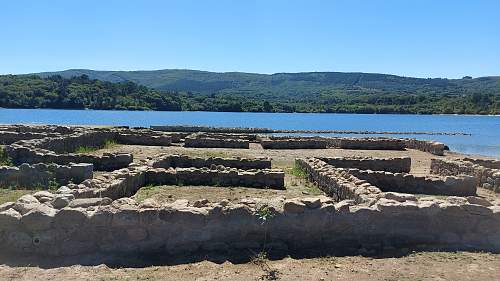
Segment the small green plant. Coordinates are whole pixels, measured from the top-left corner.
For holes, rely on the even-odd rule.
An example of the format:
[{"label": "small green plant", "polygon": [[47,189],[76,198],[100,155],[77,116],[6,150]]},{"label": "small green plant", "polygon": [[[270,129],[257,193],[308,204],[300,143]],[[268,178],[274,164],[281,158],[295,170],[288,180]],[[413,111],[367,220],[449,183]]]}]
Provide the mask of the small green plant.
[{"label": "small green plant", "polygon": [[37,191],[35,190],[18,189],[14,187],[2,188],[4,187],[0,188],[0,205],[7,202],[13,202],[17,200],[20,197],[27,194],[32,194]]},{"label": "small green plant", "polygon": [[104,142],[101,146],[97,147],[89,146],[81,146],[75,149],[74,153],[82,154],[86,153],[90,153],[96,151],[100,149],[109,149],[114,147],[118,145],[118,144],[115,140],[109,139],[108,139],[104,141]]},{"label": "small green plant", "polygon": [[110,139],[106,139],[103,145],[104,150],[105,149],[109,149],[114,147],[118,145],[118,143],[114,140]]},{"label": "small green plant", "polygon": [[85,146],[81,146],[77,148],[76,148],[74,152],[74,153],[81,154],[93,152],[99,149],[95,147]]},{"label": "small green plant", "polygon": [[0,148],[0,166],[11,166],[13,165],[12,160],[7,154],[4,147]]},{"label": "small green plant", "polygon": [[299,178],[307,179],[307,173],[304,169],[297,165],[294,165],[294,166],[291,171],[291,174]]},{"label": "small green plant", "polygon": [[272,209],[268,205],[264,205],[257,210],[257,216],[263,225],[264,224],[274,217],[275,215]]},{"label": "small green plant", "polygon": [[55,178],[51,178],[48,182],[47,189],[51,191],[56,191],[60,186],[58,182],[57,182]]},{"label": "small green plant", "polygon": [[267,254],[266,247],[267,249],[268,229],[268,223],[275,215],[273,208],[267,205],[264,205],[257,209],[256,216],[261,222],[261,224],[265,227],[264,236],[264,241],[262,250],[258,254],[254,256],[253,262],[261,266],[262,270],[266,273],[262,277],[262,279],[267,280],[277,280],[278,275],[278,271],[271,268],[267,262]]},{"label": "small green plant", "polygon": [[264,275],[260,276],[262,280],[277,280],[279,272],[275,269],[272,269],[270,265],[268,263],[268,257],[267,252],[263,251],[261,251],[253,257],[251,261],[255,264],[261,267],[261,269],[264,271]]}]

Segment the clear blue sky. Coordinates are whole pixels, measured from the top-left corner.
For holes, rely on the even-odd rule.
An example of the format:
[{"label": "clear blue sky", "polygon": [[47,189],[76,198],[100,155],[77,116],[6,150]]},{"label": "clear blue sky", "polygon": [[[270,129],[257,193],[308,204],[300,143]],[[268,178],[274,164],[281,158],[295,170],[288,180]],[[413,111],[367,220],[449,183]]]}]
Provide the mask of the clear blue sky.
[{"label": "clear blue sky", "polygon": [[343,1],[291,0],[183,0],[173,1],[123,0],[119,1],[93,0],[80,1],[76,0],[11,0],[0,4],[0,73],[23,73],[81,68],[101,70],[143,70],[173,68],[183,68],[225,72],[236,71],[267,73],[313,71],[350,71],[388,73],[407,76],[426,77],[449,77],[500,75],[500,0],[347,0]]}]

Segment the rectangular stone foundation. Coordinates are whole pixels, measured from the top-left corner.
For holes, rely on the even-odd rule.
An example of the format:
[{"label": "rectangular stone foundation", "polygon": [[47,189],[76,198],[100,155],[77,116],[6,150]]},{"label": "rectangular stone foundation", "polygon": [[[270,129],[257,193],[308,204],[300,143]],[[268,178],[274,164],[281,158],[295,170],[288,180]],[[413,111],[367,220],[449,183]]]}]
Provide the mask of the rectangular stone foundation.
[{"label": "rectangular stone foundation", "polygon": [[147,164],[155,168],[175,168],[179,167],[182,168],[193,167],[198,168],[216,166],[223,166],[246,170],[251,169],[271,169],[271,160],[268,158],[251,159],[243,158],[231,158],[211,157],[209,158],[193,157],[185,155],[160,155],[152,160]]},{"label": "rectangular stone foundation", "polygon": [[358,157],[319,157],[317,158],[325,162],[330,165],[340,168],[355,168],[363,170],[373,170],[386,171],[395,173],[399,173],[403,172],[407,173],[410,172],[411,166],[411,157],[389,158]]},{"label": "rectangular stone foundation", "polygon": [[[495,192],[500,193],[500,169],[495,169],[479,165],[472,162],[459,160],[437,159],[431,159],[431,173],[439,175],[448,176],[467,175],[473,177],[477,186],[494,191]],[[475,162],[492,166],[497,164],[493,161],[477,161]]]}]

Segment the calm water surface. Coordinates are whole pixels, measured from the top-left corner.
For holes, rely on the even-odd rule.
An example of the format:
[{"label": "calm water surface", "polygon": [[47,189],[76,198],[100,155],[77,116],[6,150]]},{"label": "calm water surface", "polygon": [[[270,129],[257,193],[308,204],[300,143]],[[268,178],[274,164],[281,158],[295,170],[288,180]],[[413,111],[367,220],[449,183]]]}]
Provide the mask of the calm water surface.
[{"label": "calm water surface", "polygon": [[[237,113],[215,112],[169,112],[147,111],[112,111],[90,110],[60,110],[38,109],[0,109],[0,124],[49,124],[72,125],[124,125],[133,126],[170,125],[175,124],[238,127],[262,127],[276,129],[344,130],[391,131],[460,132],[473,134],[470,136],[405,135],[390,135],[400,137],[411,137],[441,141],[449,145],[450,149],[458,152],[491,156],[500,156],[500,116],[446,115],[383,115],[361,114],[326,114],[304,113]],[[362,137],[367,135],[352,135],[356,137]]]}]

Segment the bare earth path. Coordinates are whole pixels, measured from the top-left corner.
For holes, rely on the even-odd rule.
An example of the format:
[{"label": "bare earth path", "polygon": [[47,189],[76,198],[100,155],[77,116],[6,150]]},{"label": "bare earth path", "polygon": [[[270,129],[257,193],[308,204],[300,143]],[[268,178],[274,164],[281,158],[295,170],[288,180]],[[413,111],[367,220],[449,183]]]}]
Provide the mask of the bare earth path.
[{"label": "bare earth path", "polygon": [[308,259],[298,259],[286,258],[281,260],[269,261],[264,264],[257,262],[251,262],[243,264],[233,264],[227,261],[221,264],[205,261],[195,263],[170,266],[156,266],[141,268],[110,268],[105,265],[93,266],[74,266],[49,269],[43,269],[36,267],[11,267],[0,265],[0,280],[51,280],[55,281],[76,280],[172,280],[232,280],[236,281],[255,280],[352,280],[360,281],[377,280],[445,280],[455,281],[464,280],[476,280],[486,281],[500,280],[500,255],[477,253],[419,253],[399,258],[382,258],[378,259],[357,256],[353,257],[331,257]]}]

